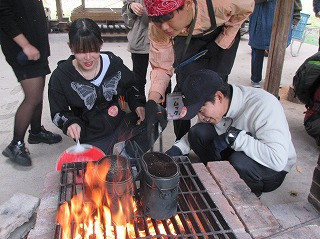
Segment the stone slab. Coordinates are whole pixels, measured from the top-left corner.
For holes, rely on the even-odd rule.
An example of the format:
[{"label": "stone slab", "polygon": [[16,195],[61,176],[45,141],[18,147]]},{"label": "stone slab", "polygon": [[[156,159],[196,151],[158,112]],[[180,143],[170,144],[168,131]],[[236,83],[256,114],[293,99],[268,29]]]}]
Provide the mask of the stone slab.
[{"label": "stone slab", "polygon": [[59,192],[60,180],[60,172],[53,171],[47,174],[45,179],[43,192],[38,212],[37,219],[34,229],[31,230],[28,236],[28,239],[53,238],[54,237],[55,227],[55,222],[58,205]]},{"label": "stone slab", "polygon": [[240,218],[245,224],[249,231],[257,229],[270,228],[278,228],[281,226],[280,225],[272,214],[269,210],[269,209],[263,206],[257,206],[259,207],[255,207],[245,208],[237,210],[237,212]]},{"label": "stone slab", "polygon": [[[317,211],[309,202],[305,201],[301,201],[299,202],[284,204],[274,205],[269,207],[270,210],[280,224],[284,229],[290,228],[317,218],[320,217],[320,212]],[[290,220],[287,219],[290,218]]]},{"label": "stone slab", "polygon": [[216,181],[224,193],[229,194],[227,193],[247,192],[251,192],[250,188],[246,185],[244,181],[242,180],[237,172],[231,165],[228,161],[216,161],[212,162],[208,162],[207,167],[212,176]]},{"label": "stone slab", "polygon": [[237,210],[238,209],[251,207],[256,206],[263,206],[263,205],[259,199],[258,199],[254,193],[246,191],[240,190],[238,191],[229,191],[225,193],[225,196],[233,207],[234,208]]},{"label": "stone slab", "polygon": [[222,194],[222,192],[220,188],[216,182],[212,177],[208,170],[203,163],[194,163],[192,165],[197,175],[202,183],[206,189],[208,193],[213,194]]},{"label": "stone slab", "polygon": [[249,235],[251,234],[245,233],[235,233],[236,238],[239,239],[251,239],[253,238]]},{"label": "stone slab", "polygon": [[236,213],[229,203],[225,196],[223,195],[222,194],[221,190],[214,179],[212,177],[207,168],[201,163],[194,163],[192,165],[200,180],[205,187],[211,198],[214,202],[219,211],[228,224],[231,229],[236,233],[245,233],[244,225],[241,222],[236,214]]},{"label": "stone slab", "polygon": [[34,226],[36,221],[36,218],[37,216],[35,212],[30,219],[25,223],[19,227],[14,230],[10,235],[8,238],[9,239],[19,239],[26,238],[26,237],[30,231]]},{"label": "stone slab", "polygon": [[38,208],[40,200],[33,196],[21,193],[16,193],[7,201],[0,206],[0,238],[8,238],[11,233],[17,228],[29,221],[29,220],[36,210]]},{"label": "stone slab", "polygon": [[300,227],[285,233],[282,233],[278,236],[272,237],[272,239],[299,239],[297,238],[306,239],[319,239],[320,237],[320,226],[316,225],[307,225],[309,226]]},{"label": "stone slab", "polygon": [[225,161],[219,162],[209,162],[207,167],[212,176],[220,187],[224,195],[244,226],[246,231],[251,234],[252,237],[257,238],[261,238],[269,236],[280,231],[281,230],[280,225],[275,218],[268,208],[262,204],[258,198],[252,193],[250,189],[240,177],[236,171],[229,162]]},{"label": "stone slab", "polygon": [[239,219],[236,213],[227,200],[223,195],[219,194],[213,194],[209,193],[210,196],[213,200],[215,204],[219,210],[225,220],[228,224],[231,229],[232,229],[234,233],[245,233],[245,228],[241,221]]}]

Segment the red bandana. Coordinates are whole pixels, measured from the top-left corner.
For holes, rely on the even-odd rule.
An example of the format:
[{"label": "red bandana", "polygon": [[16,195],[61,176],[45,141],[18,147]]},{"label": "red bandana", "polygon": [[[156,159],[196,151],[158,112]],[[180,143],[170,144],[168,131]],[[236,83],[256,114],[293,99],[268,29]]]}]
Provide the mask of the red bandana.
[{"label": "red bandana", "polygon": [[145,5],[147,10],[148,16],[159,16],[167,14],[172,12],[184,4],[185,0],[144,0]]}]

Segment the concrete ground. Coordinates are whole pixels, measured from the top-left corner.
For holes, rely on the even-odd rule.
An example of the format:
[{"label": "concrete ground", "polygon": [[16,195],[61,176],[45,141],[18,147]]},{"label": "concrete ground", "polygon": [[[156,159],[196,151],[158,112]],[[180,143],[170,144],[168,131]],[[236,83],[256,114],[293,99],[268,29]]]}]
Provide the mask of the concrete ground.
[{"label": "concrete ground", "polygon": [[[304,43],[298,56],[293,58],[290,53],[290,48],[287,48],[282,76],[281,102],[285,110],[298,158],[297,162],[285,179],[284,183],[277,190],[262,195],[261,202],[273,212],[278,215],[277,219],[287,222],[291,220],[290,215],[298,210],[298,214],[302,217],[300,223],[315,223],[320,225],[320,214],[308,204],[307,199],[311,185],[313,172],[319,155],[319,148],[312,138],[308,136],[303,127],[304,105],[294,103],[287,101],[285,96],[296,70],[306,58],[317,52],[317,46]],[[0,154],[0,178],[1,182],[0,193],[0,204],[6,201],[16,192],[20,192],[32,195],[36,197],[41,197],[44,179],[48,173],[54,171],[57,160],[63,151],[75,143],[69,138],[63,135],[63,141],[55,145],[40,144],[36,145],[27,145],[31,153],[33,165],[27,168],[15,165],[4,156]],[[12,136],[14,116],[17,108],[23,97],[23,93],[11,69],[6,62],[1,50],[0,53],[0,93],[1,97],[0,108],[0,147],[1,151],[10,143]],[[245,85],[250,85],[250,48],[248,44],[248,38],[246,34],[241,40],[233,70],[229,78],[230,83]],[[51,70],[55,69],[57,62],[68,57],[70,53],[67,43],[67,35],[63,33],[50,34],[51,55],[49,59]],[[131,68],[131,60],[126,48],[127,42],[106,42],[102,50],[109,50],[122,57],[126,65]],[[47,129],[57,133],[62,133],[51,121],[49,111],[47,96],[47,90],[45,96],[43,116],[43,124]],[[164,150],[168,149],[174,141],[172,122],[170,122],[164,132]],[[189,156],[193,161],[197,161],[197,157],[192,152]],[[294,42],[294,50],[298,47],[299,42]],[[264,69],[266,69],[267,61],[266,57]],[[299,214],[299,210],[304,211]]]}]

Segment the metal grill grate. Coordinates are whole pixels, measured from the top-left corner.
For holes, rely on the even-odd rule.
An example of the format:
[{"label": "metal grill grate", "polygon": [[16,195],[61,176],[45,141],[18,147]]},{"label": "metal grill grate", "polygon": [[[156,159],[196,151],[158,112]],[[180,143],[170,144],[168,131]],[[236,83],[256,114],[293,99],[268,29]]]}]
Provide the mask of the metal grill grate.
[{"label": "metal grill grate", "polygon": [[[178,203],[178,212],[176,216],[166,220],[155,220],[144,217],[142,210],[138,205],[138,211],[134,214],[133,224],[136,238],[236,238],[232,231],[226,222],[196,174],[188,157],[174,157],[179,166],[181,174],[179,186]],[[82,173],[87,165],[84,163],[65,164],[61,173],[61,181],[59,201],[59,206],[66,201],[70,202],[72,196],[82,191],[84,179]],[[61,239],[61,230],[60,225],[56,224],[55,239]],[[166,232],[166,234],[160,233],[160,225]],[[174,236],[170,227],[174,229]]]}]

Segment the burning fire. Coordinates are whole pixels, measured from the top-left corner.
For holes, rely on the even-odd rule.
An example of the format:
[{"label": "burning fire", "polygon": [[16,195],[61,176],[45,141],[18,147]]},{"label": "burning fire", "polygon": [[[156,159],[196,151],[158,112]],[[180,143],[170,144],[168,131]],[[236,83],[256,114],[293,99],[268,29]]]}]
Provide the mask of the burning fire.
[{"label": "burning fire", "polygon": [[[95,164],[92,162],[88,162],[84,178],[85,182],[84,186],[84,190],[80,193],[72,197],[70,203],[66,202],[59,207],[57,218],[57,222],[61,228],[61,239],[89,239],[122,238],[137,238],[136,232],[140,238],[149,235],[157,235],[156,230],[150,218],[146,219],[148,234],[144,226],[136,228],[136,230],[133,222],[134,214],[137,210],[136,204],[133,198],[133,193],[130,193],[130,188],[126,188],[127,192],[126,195],[116,195],[113,188],[108,187],[105,180],[110,169],[111,165],[109,160],[103,160],[100,164]],[[156,221],[159,230],[161,234],[166,235],[167,233],[161,221]],[[171,235],[176,235],[175,230],[169,218],[167,221]],[[179,225],[183,225],[176,214],[175,219]],[[184,230],[180,228],[182,232]]]}]

